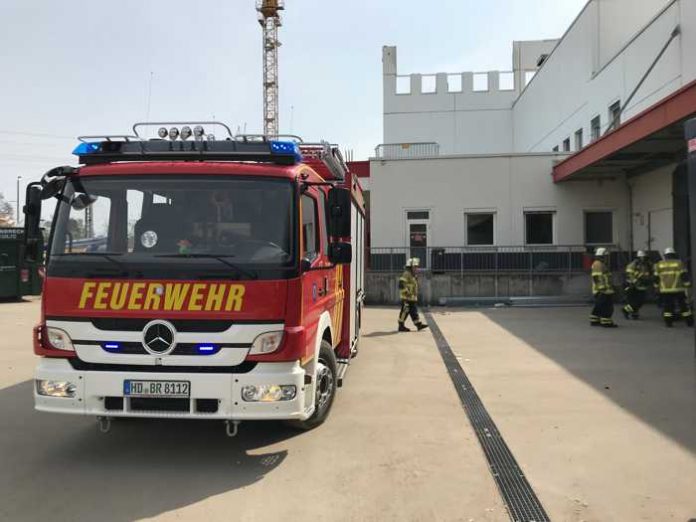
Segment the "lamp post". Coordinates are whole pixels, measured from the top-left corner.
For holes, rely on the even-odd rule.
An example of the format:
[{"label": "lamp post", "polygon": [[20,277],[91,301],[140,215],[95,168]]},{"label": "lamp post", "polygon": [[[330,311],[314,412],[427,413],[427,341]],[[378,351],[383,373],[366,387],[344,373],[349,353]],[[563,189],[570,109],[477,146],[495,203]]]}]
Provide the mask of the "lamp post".
[{"label": "lamp post", "polygon": [[16,222],[17,226],[20,226],[20,205],[21,207],[20,198],[20,183],[22,178],[21,174],[17,176],[16,199]]}]

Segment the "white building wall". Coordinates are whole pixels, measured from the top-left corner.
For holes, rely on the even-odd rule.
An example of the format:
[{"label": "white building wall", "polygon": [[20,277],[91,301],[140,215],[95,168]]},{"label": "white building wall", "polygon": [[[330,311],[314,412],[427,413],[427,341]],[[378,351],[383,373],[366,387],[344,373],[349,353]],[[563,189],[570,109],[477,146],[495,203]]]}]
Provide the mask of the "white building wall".
[{"label": "white building wall", "polygon": [[[512,104],[519,94],[526,70],[537,70],[536,61],[539,55],[550,52],[556,41],[546,40],[537,42],[514,42],[514,63],[517,69],[507,72],[491,71],[483,73],[466,72],[453,74],[439,73],[431,75],[414,74],[403,76],[398,75],[397,47],[384,46],[383,53],[384,143],[438,142],[442,154],[472,154],[509,152],[513,149],[512,130]],[[487,90],[475,90],[474,76],[484,74],[487,78]],[[397,83],[401,79],[408,88],[408,93],[397,93]],[[434,92],[427,92],[426,81],[435,86]],[[458,78],[457,82],[449,83],[454,77]]]},{"label": "white building wall", "polygon": [[[625,102],[681,20],[681,3],[688,0],[666,2],[662,0],[594,0],[588,4],[532,81],[514,104],[514,149],[518,152],[534,152],[549,151],[555,146],[562,147],[563,139],[570,138],[572,151],[576,150],[573,137],[577,130],[583,129],[585,146],[590,140],[590,122],[595,116],[600,115],[602,132],[609,126],[608,107],[616,101]],[[622,122],[652,105],[695,78],[682,73],[682,54],[681,41],[679,36],[670,46],[622,114]],[[681,29],[687,34],[694,33],[693,21],[688,21]],[[651,21],[660,11],[665,4],[669,5],[665,11]],[[619,15],[622,11],[634,13],[630,16]]]},{"label": "white building wall", "polygon": [[673,216],[672,175],[677,165],[671,165],[630,179],[633,205],[633,234],[635,250],[657,250],[662,251],[667,247],[673,246],[674,240]]},{"label": "white building wall", "polygon": [[555,155],[510,155],[397,160],[372,160],[371,165],[371,240],[374,247],[407,247],[406,210],[430,210],[428,246],[461,246],[465,244],[465,213],[475,211],[492,211],[496,213],[495,233],[497,246],[524,246],[524,211],[529,210],[552,210],[556,212],[555,230],[556,244],[579,245],[584,243],[584,210],[614,210],[614,242],[623,246],[628,245],[627,212],[628,191],[623,180],[553,184],[549,177]]}]

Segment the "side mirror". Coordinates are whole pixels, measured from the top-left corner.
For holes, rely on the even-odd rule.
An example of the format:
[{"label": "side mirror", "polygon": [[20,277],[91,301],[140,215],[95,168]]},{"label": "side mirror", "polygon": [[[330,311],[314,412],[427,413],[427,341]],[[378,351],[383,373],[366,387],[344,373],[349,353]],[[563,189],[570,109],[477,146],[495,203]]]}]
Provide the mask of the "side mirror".
[{"label": "side mirror", "polygon": [[328,227],[329,235],[333,237],[347,237],[351,235],[351,193],[349,189],[335,187],[330,190],[328,199],[329,211],[329,220]]},{"label": "side mirror", "polygon": [[70,201],[70,204],[73,209],[79,211],[83,210],[97,201],[98,197],[99,196],[95,196],[83,193],[78,193],[73,196]]},{"label": "side mirror", "polygon": [[345,242],[337,242],[329,244],[329,252],[328,256],[331,262],[338,265],[346,264],[350,264],[352,261],[352,247],[351,243]]},{"label": "side mirror", "polygon": [[42,254],[42,247],[43,239],[40,227],[42,200],[42,189],[40,183],[32,183],[27,186],[26,195],[26,203],[23,209],[25,218],[24,231],[24,257],[27,262],[41,262]]},{"label": "side mirror", "polygon": [[43,184],[42,189],[42,199],[46,200],[56,196],[61,193],[65,185],[65,178],[51,178]]}]

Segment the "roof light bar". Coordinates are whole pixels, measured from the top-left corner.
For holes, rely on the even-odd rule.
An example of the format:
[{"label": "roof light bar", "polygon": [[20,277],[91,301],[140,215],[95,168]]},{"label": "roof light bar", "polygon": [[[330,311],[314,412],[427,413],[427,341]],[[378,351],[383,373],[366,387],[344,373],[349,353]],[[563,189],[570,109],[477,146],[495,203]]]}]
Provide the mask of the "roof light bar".
[{"label": "roof light bar", "polygon": [[288,154],[292,155],[297,162],[302,162],[302,155],[299,148],[297,143],[292,141],[281,141],[275,140],[270,142],[271,154]]},{"label": "roof light bar", "polygon": [[73,155],[80,156],[95,153],[101,151],[101,142],[82,142],[76,146],[72,152]]}]

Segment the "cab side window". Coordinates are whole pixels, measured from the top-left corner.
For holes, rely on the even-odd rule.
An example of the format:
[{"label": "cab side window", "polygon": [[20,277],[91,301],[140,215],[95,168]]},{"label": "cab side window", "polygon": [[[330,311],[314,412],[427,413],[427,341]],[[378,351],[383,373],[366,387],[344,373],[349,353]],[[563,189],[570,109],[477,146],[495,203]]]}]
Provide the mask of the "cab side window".
[{"label": "cab side window", "polygon": [[311,196],[304,194],[301,198],[302,223],[303,243],[302,257],[311,261],[315,259],[319,251],[318,221],[317,216],[317,202]]}]

